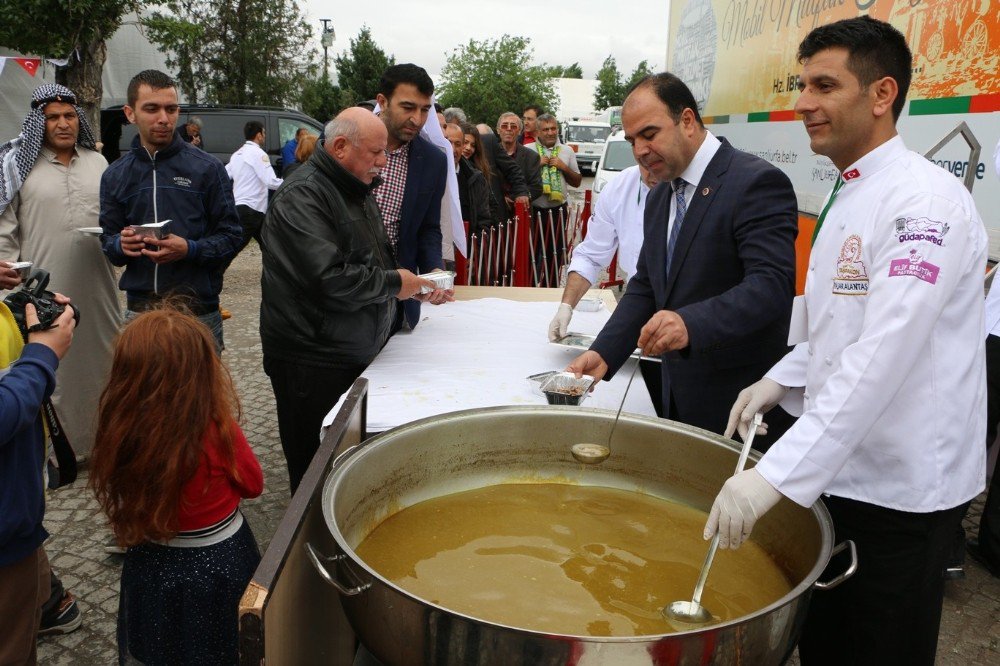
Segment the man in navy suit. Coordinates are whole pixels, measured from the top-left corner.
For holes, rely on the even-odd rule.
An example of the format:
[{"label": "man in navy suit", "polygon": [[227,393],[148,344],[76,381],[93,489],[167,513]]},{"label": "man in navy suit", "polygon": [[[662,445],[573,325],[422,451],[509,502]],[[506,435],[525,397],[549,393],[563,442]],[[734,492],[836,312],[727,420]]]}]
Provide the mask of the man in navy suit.
[{"label": "man in navy suit", "polygon": [[[689,88],[673,74],[663,73],[647,77],[632,88],[623,107],[623,125],[638,161],[661,181],[648,195],[644,217],[644,239],[637,270],[612,317],[589,350],[573,361],[567,369],[599,378],[612,376],[638,345],[646,355],[662,357],[663,412],[668,418],[720,433],[724,431],[732,402],[743,387],[753,382],[785,354],[794,288],[797,205],[788,176],[765,161],[736,149],[706,131]],[[788,415],[768,414],[769,433],[754,442],[763,449],[791,424]]]},{"label": "man in navy suit", "polygon": [[[419,134],[432,107],[433,81],[422,67],[407,63],[390,66],[382,75],[376,100],[381,109],[380,116],[388,130],[387,163],[381,174],[382,183],[373,191],[381,213],[390,244],[401,267],[419,274],[443,268],[440,220],[441,204],[445,189],[447,162],[445,154]],[[451,291],[436,290],[430,294],[417,296],[403,302],[401,307],[406,323],[412,330],[419,320],[420,299],[437,305],[452,299]],[[404,323],[401,318],[397,323],[397,330]]]}]

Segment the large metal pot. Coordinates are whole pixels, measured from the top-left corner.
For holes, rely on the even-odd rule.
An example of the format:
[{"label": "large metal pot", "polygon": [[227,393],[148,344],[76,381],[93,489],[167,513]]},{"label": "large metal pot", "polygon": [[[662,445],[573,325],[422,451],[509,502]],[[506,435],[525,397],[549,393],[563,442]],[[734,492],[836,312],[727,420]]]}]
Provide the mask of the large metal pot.
[{"label": "large metal pot", "polygon": [[555,478],[570,482],[634,490],[678,501],[707,511],[721,486],[733,469],[739,452],[734,443],[706,431],[663,420],[623,414],[615,432],[612,456],[600,466],[584,467],[571,458],[570,444],[582,441],[604,441],[615,416],[606,410],[550,407],[501,407],[452,413],[402,426],[375,437],[343,455],[329,474],[323,492],[323,514],[339,550],[332,558],[321,557],[310,547],[312,562],[341,592],[343,606],[355,632],[370,651],[386,664],[687,664],[725,663],[774,664],[787,660],[797,641],[813,586],[829,586],[843,580],[816,583],[833,550],[830,516],[820,502],[807,510],[785,499],[759,522],[753,533],[794,585],[786,596],[753,614],[695,631],[655,636],[613,638],[553,635],[490,623],[442,608],[412,595],[383,578],[356,555],[354,548],[386,517],[412,504],[442,495],[515,480]]}]

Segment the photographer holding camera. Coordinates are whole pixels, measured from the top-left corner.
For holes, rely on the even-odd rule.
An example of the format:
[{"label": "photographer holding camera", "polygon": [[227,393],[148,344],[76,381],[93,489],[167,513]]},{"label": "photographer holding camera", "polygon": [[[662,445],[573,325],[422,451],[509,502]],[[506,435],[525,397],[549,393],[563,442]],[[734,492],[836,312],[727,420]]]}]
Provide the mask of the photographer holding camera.
[{"label": "photographer holding camera", "polygon": [[[0,304],[0,380],[0,487],[3,491],[0,495],[0,623],[4,636],[0,643],[0,663],[35,663],[36,639],[43,603],[50,595],[49,569],[42,545],[48,535],[42,525],[44,510],[43,472],[46,456],[41,406],[54,390],[56,369],[71,345],[75,323],[73,308],[66,307],[50,328],[37,330],[39,322],[34,305],[28,302],[25,306],[25,321],[30,331],[26,345],[12,313],[5,304]],[[21,279],[0,262],[0,287],[7,289],[17,285]],[[56,294],[55,301],[63,305],[69,304],[69,298]]]}]

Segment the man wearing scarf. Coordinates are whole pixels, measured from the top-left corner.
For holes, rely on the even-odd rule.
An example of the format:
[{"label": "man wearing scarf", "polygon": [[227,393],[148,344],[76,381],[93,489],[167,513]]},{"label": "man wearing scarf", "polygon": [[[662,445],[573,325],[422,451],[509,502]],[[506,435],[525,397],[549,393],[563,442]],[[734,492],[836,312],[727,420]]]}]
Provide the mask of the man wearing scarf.
[{"label": "man wearing scarf", "polygon": [[[93,415],[110,367],[112,341],[121,323],[112,269],[102,253],[98,239],[80,233],[79,229],[98,225],[100,178],[108,163],[96,149],[94,134],[72,90],[60,85],[46,84],[35,89],[20,135],[0,146],[0,261],[28,261],[52,274],[48,287],[51,291],[72,294],[74,304],[83,314],[87,323],[75,332],[75,352],[60,361],[52,400],[67,435],[78,454],[87,455],[92,448],[94,435]],[[43,605],[41,633],[67,633],[80,626],[80,614],[73,597],[52,574],[50,599]],[[42,568],[48,569],[47,559],[41,550]]]},{"label": "man wearing scarf", "polygon": [[532,210],[539,236],[534,257],[538,286],[558,286],[558,269],[565,247],[565,223],[567,212],[567,186],[579,187],[583,179],[573,150],[559,142],[559,128],[557,119],[550,114],[542,114],[536,119],[535,132],[536,142],[525,145],[527,149],[536,151],[539,157],[542,194],[532,201]]}]

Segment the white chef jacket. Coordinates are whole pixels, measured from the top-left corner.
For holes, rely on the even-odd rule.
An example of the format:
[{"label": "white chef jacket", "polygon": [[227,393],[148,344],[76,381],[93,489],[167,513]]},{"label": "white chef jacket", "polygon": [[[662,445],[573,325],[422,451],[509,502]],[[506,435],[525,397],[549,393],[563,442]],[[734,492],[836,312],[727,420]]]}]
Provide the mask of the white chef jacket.
[{"label": "white chef jacket", "polygon": [[263,214],[267,210],[268,190],[275,190],[283,183],[282,179],[276,176],[266,153],[258,144],[252,141],[246,141],[232,156],[225,168],[234,182],[234,195],[236,205],[245,205]]},{"label": "white chef jacket", "polygon": [[596,284],[599,271],[608,265],[617,249],[619,266],[625,272],[627,281],[635,274],[637,263],[643,240],[644,209],[649,188],[643,180],[638,166],[633,166],[624,170],[606,186],[594,207],[588,222],[587,235],[574,250],[568,271],[575,272],[592,284]]},{"label": "white chef jacket", "polygon": [[810,256],[805,295],[809,335],[765,375],[785,386],[804,387],[798,406],[803,414],[762,458],[756,469],[785,496],[807,507],[824,492],[893,509],[923,513],[954,507],[976,496],[985,486],[985,389],[983,283],[988,244],[984,226],[971,197],[956,178],[905,147],[898,135],[864,156],[843,173],[844,184],[830,208]]}]

